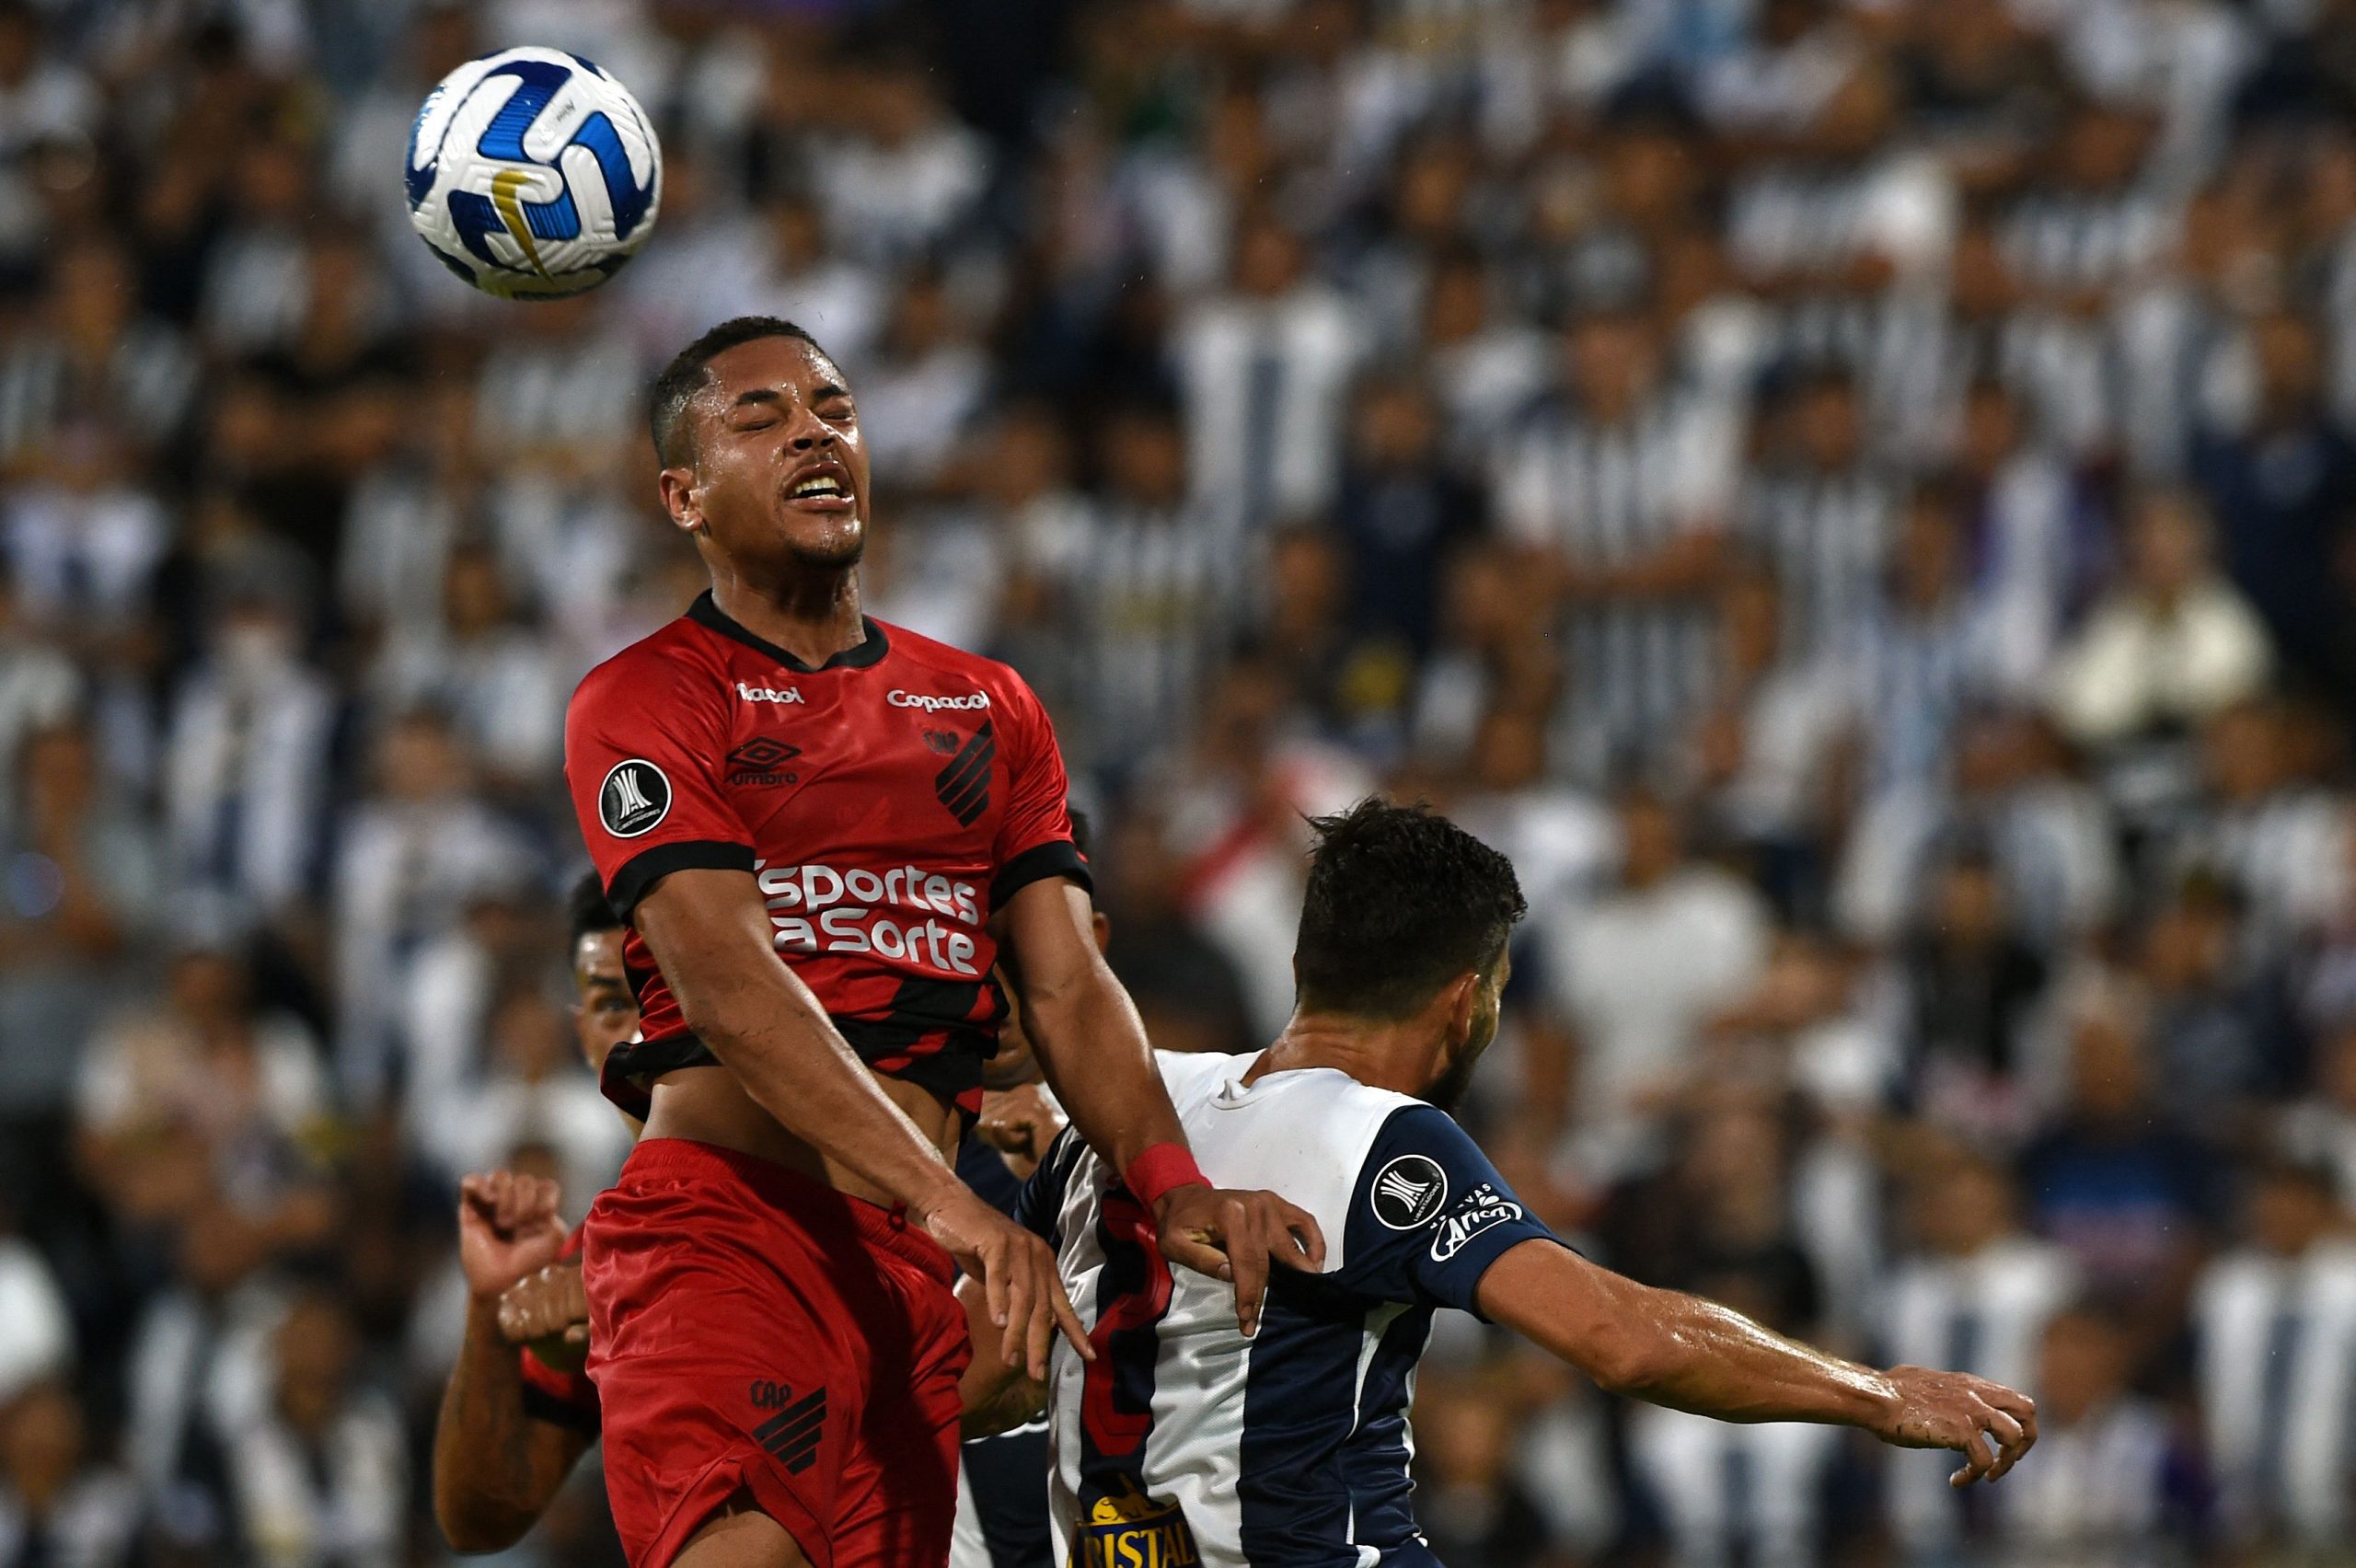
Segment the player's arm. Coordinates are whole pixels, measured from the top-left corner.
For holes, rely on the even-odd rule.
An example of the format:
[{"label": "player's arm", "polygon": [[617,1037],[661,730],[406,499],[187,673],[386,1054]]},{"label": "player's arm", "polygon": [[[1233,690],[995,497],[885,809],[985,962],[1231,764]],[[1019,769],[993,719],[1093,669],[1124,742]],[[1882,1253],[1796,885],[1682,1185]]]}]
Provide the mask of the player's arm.
[{"label": "player's arm", "polygon": [[553,1261],[564,1242],[554,1182],[504,1174],[466,1177],[460,1191],[460,1259],[469,1289],[465,1337],[457,1364],[448,1382],[436,1424],[433,1459],[434,1516],[455,1549],[469,1552],[502,1550],[523,1538],[546,1508],[591,1440],[584,1432],[530,1414],[519,1350],[502,1332],[499,1314],[502,1291]]},{"label": "player's arm", "polygon": [[1734,1422],[1798,1421],[1857,1426],[1897,1447],[1958,1450],[1967,1461],[1950,1479],[1956,1486],[2003,1477],[2028,1449],[2037,1436],[2034,1401],[2010,1389],[1964,1374],[1903,1366],[1882,1372],[1839,1359],[1770,1332],[1738,1312],[1699,1297],[1645,1286],[1598,1266],[1549,1238],[1522,1240],[1496,1259],[1480,1276],[1476,1298],[1481,1311],[1582,1370],[1606,1389],[1686,1412]]},{"label": "player's arm", "polygon": [[751,1098],[790,1133],[892,1196],[987,1288],[993,1320],[1003,1329],[1010,1358],[1022,1354],[1044,1376],[1046,1347],[1058,1324],[1085,1355],[1085,1335],[1057,1278],[1052,1254],[961,1183],[937,1149],[888,1098],[803,983],[775,955],[767,909],[751,873],[736,870],[684,869],[666,875],[637,902],[634,922],[664,976],[687,1026],[737,1078]]},{"label": "player's arm", "polygon": [[1324,1239],[1313,1217],[1272,1192],[1213,1189],[1196,1168],[1133,1003],[1100,954],[1092,931],[1092,909],[1086,892],[1063,877],[1046,877],[1023,884],[994,916],[1004,966],[1016,986],[1028,1034],[1043,1072],[1080,1135],[1123,1176],[1133,1193],[1156,1213],[1161,1249],[1172,1261],[1235,1283],[1240,1320],[1247,1335],[1255,1329],[1272,1261],[1312,1274],[1324,1264]]}]

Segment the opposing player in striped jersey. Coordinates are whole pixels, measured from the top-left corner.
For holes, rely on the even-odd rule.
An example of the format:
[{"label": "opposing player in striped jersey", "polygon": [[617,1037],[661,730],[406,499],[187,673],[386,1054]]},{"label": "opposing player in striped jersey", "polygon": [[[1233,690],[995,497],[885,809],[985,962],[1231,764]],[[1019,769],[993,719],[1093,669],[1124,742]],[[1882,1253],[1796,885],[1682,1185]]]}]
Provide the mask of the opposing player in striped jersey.
[{"label": "opposing player in striped jersey", "polygon": [[1280,1181],[1318,1219],[1329,1244],[1325,1271],[1273,1279],[1255,1337],[1243,1336],[1220,1289],[1170,1269],[1154,1248],[1152,1219],[1080,1139],[1063,1136],[1025,1189],[1020,1214],[1055,1244],[1069,1297],[1089,1326],[1094,1360],[1058,1349],[1046,1389],[1025,1384],[981,1343],[965,1394],[1016,1417],[1047,1399],[1054,1456],[1050,1494],[1058,1561],[1092,1568],[1138,1563],[1428,1568],[1437,1562],[1412,1515],[1407,1406],[1435,1309],[1452,1305],[1510,1327],[1615,1391],[1721,1419],[1850,1424],[1898,1446],[1961,1451],[1954,1484],[2003,1476],[2035,1440],[2034,1404],[2022,1394],[1974,1377],[1908,1366],[1883,1372],[1825,1356],[1709,1301],[1639,1285],[1587,1262],[1550,1235],[1449,1115],[1497,1026],[1509,931],[1525,908],[1509,863],[1451,824],[1425,811],[1369,801],[1320,823],[1295,954],[1298,1008],[1279,1040],[1257,1055],[1160,1055],[1160,1067],[1196,1155],[1216,1182],[1249,1187]]}]

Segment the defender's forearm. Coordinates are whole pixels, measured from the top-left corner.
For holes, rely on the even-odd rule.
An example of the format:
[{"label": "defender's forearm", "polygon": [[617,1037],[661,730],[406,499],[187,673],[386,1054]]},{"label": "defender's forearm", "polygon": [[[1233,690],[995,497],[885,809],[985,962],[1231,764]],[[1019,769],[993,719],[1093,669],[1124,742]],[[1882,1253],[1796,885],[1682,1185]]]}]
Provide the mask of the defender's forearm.
[{"label": "defender's forearm", "polygon": [[1881,1429],[1889,1419],[1898,1393],[1887,1377],[1773,1332],[1733,1309],[1690,1295],[1647,1286],[1592,1264],[1555,1242],[1531,1240],[1507,1251],[1484,1274],[1477,1293],[1483,1311],[1588,1374],[1604,1389],[1680,1410],[1736,1422],[1801,1421]]},{"label": "defender's forearm", "polygon": [[1874,1427],[1897,1396],[1882,1374],[1781,1336],[1727,1307],[1680,1293],[1653,1289],[1646,1304],[1654,1317],[1655,1344],[1613,1390],[1657,1404],[1731,1422],[1797,1421]]},{"label": "defender's forearm", "polygon": [[436,1424],[433,1459],[434,1514],[454,1549],[468,1552],[503,1550],[521,1539],[547,1508],[587,1443],[582,1435],[528,1414],[517,1348],[504,1340],[498,1327],[496,1300],[469,1302],[464,1344],[445,1390]]}]

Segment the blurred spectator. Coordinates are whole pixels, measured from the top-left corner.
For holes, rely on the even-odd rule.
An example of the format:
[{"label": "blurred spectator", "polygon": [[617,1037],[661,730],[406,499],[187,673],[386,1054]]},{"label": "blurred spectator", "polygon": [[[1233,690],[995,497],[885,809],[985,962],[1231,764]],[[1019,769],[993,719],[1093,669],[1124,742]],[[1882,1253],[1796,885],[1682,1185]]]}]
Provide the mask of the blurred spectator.
[{"label": "blurred spectator", "polygon": [[1504,531],[1556,585],[1567,609],[1565,629],[1570,705],[1583,753],[1573,764],[1596,778],[1692,712],[1708,680],[1708,636],[1703,597],[1723,554],[1737,439],[1717,411],[1697,405],[1664,383],[1658,348],[1642,317],[1623,312],[1583,316],[1564,339],[1564,386],[1530,413],[1506,448],[1495,491]]},{"label": "blurred spectator", "polygon": [[338,1075],[347,1100],[364,1107],[376,1104],[396,1078],[394,1030],[401,1003],[415,980],[414,964],[422,946],[461,910],[472,890],[498,882],[512,882],[531,859],[518,835],[470,790],[474,763],[445,718],[422,709],[398,717],[383,730],[375,745],[373,791],[346,809],[339,826],[339,855],[332,883],[343,921],[334,962],[343,1001],[338,1026]]},{"label": "blurred spectator", "polygon": [[1461,455],[1451,449],[1429,389],[1417,382],[1388,377],[1364,384],[1354,401],[1348,453],[1341,471],[1334,505],[1335,525],[1350,554],[1351,627],[1360,636],[1394,649],[1403,674],[1431,651],[1445,564],[1456,548],[1485,529],[1485,497],[1461,468]]},{"label": "blurred spectator", "polygon": [[2021,1170],[2034,1227],[2072,1253],[2092,1290],[2136,1313],[2142,1332],[2159,1333],[2181,1301],[2218,1211],[2222,1173],[2217,1154],[2163,1110],[2147,998],[2098,980],[2065,1004],[2070,1055],[2064,1095],[2050,1125],[2022,1154]]},{"label": "blurred spectator", "polygon": [[223,609],[202,663],[180,685],[166,736],[164,773],[172,862],[185,885],[214,894],[244,918],[279,919],[291,914],[317,891],[328,823],[328,766],[337,696],[324,676],[305,662],[296,606],[285,602],[285,585],[249,581]]},{"label": "blurred spectator", "polygon": [[[2029,1235],[2019,1223],[2017,1194],[2002,1167],[1983,1158],[1933,1149],[1911,1171],[1910,1228],[1919,1250],[1898,1262],[1889,1279],[1882,1312],[1882,1348],[1892,1360],[1969,1370],[2038,1396],[2038,1347],[2049,1323],[2075,1295],[2078,1272],[2064,1251]],[[1888,1499],[1891,1528],[1900,1544],[1914,1554],[1952,1551],[1967,1527],[1966,1502],[1945,1484],[1950,1467],[1935,1455],[1909,1453],[1891,1466]]]},{"label": "blurred spectator", "polygon": [[943,278],[927,271],[906,282],[857,387],[861,426],[878,462],[878,477],[886,486],[922,491],[938,478],[979,408],[986,385],[987,360],[971,335]]},{"label": "blurred spectator", "polygon": [[2256,1170],[2248,1184],[2240,1244],[2221,1254],[2201,1274],[2191,1302],[2198,1349],[2199,1390],[2207,1414],[2207,1433],[2229,1529],[2235,1539],[2333,1551],[2346,1539],[2350,1505],[2345,1480],[2351,1458],[2344,1413],[2356,1380],[2356,1259],[2326,1172],[2314,1167],[2281,1164]]},{"label": "blurred spectator", "polygon": [[1576,1067],[1572,1104],[1576,1161],[1590,1181],[1604,1182],[1643,1170],[1659,1160],[1662,1117],[1695,1069],[1702,1025],[1747,989],[1765,960],[1769,917],[1756,893],[1728,872],[1688,859],[1680,811],[1649,790],[1631,790],[1617,801],[1620,851],[1618,886],[1532,934],[1553,1003],[1574,1037]]},{"label": "blurred spectator", "polygon": [[0,359],[0,470],[37,475],[64,432],[87,422],[127,414],[133,451],[144,462],[168,453],[188,414],[198,369],[185,343],[167,325],[142,315],[133,268],[120,247],[87,238],[55,257],[40,324],[24,332]]},{"label": "blurred spectator", "polygon": [[92,735],[71,724],[30,734],[17,755],[19,817],[8,837],[7,906],[0,911],[0,1105],[10,1119],[53,1114],[64,1109],[75,1069],[75,1053],[125,980],[139,974],[139,942],[157,929],[160,886],[156,846],[146,822],[109,785]]},{"label": "blurred spectator", "polygon": [[1345,422],[1347,379],[1361,351],[1351,306],[1313,276],[1306,244],[1272,211],[1259,211],[1242,220],[1229,293],[1205,300],[1176,329],[1172,350],[1184,392],[1193,492],[1213,514],[1229,524],[1255,528],[1322,512],[1331,496]]},{"label": "blurred spectator", "polygon": [[2189,1560],[2167,1543],[2200,1539],[2205,1525],[2200,1467],[2164,1408],[2132,1389],[2133,1341],[2122,1327],[2097,1310],[2080,1309],[2059,1315],[2045,1328],[2038,1359],[2038,1465],[1996,1498],[2002,1549],[2012,1561],[2075,1562],[2093,1568]]},{"label": "blurred spectator", "polygon": [[1777,576],[1787,617],[1783,635],[1787,656],[1800,659],[1843,645],[1870,611],[1899,530],[1900,499],[1891,475],[1867,452],[1865,418],[1859,389],[1848,373],[1829,369],[1817,372],[1780,397],[1780,439],[1738,502],[1746,538]]},{"label": "blurred spectator", "polygon": [[1941,1125],[2007,1143],[2017,1143],[2031,1127],[2040,1066],[2030,1058],[2051,971],[2044,952],[2019,930],[1999,866],[1981,845],[1960,844],[1927,870],[1929,890],[1899,950],[1905,992],[1905,1038],[1911,1095],[1918,1110]]},{"label": "blurred spectator", "polygon": [[2254,409],[2240,429],[2207,429],[2195,443],[2193,472],[2216,511],[2226,571],[2256,608],[2285,660],[2345,700],[2356,681],[2346,640],[2352,605],[2342,568],[2349,523],[2347,497],[2356,493],[2356,444],[2333,421],[2325,405],[2321,345],[2313,326],[2294,315],[2276,314],[2258,320],[2250,333],[2257,386]]},{"label": "blurred spectator", "polygon": [[441,623],[429,632],[390,640],[383,650],[378,678],[384,704],[396,711],[428,707],[451,715],[462,737],[502,793],[525,795],[560,766],[562,713],[572,671],[561,664],[549,639],[514,605],[494,554],[480,546],[460,546],[447,559]]},{"label": "blurred spectator", "polygon": [[34,1388],[0,1410],[0,1562],[11,1568],[36,1568],[46,1563],[72,1563],[77,1568],[127,1568],[133,1561],[140,1519],[136,1497],[127,1479],[93,1458],[84,1410],[74,1393],[63,1384],[46,1383]]},{"label": "blurred spectator", "polygon": [[2247,605],[2209,562],[2210,530],[2195,499],[2180,490],[2145,491],[2129,514],[2124,581],[2093,607],[2073,640],[2061,651],[2053,674],[2052,704],[2058,721],[2072,739],[2084,745],[2114,748],[2196,728],[2224,708],[2253,694],[2266,675],[2269,656],[2264,632]]},{"label": "blurred spectator", "polygon": [[219,1433],[234,1513],[233,1528],[245,1553],[268,1568],[310,1568],[331,1563],[357,1568],[390,1568],[399,1561],[408,1471],[401,1424],[391,1401],[361,1382],[356,1364],[358,1343],[349,1310],[330,1293],[315,1289],[295,1298],[272,1337],[270,1380],[264,1401],[245,1424]]}]

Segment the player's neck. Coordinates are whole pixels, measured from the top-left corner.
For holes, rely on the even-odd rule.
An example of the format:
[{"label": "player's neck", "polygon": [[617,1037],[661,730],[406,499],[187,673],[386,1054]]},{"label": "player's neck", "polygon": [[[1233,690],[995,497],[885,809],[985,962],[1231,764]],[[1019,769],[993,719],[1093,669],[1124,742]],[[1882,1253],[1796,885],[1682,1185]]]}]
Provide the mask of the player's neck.
[{"label": "player's neck", "polygon": [[1297,1010],[1283,1032],[1244,1075],[1247,1085],[1275,1072],[1320,1067],[1338,1069],[1363,1085],[1419,1096],[1431,1081],[1438,1045],[1428,1020],[1418,1019],[1394,1021]]},{"label": "player's neck", "polygon": [[715,606],[738,624],[814,668],[865,641],[866,632],[858,571],[855,567],[798,573],[778,582],[756,582],[715,566],[712,589]]}]

